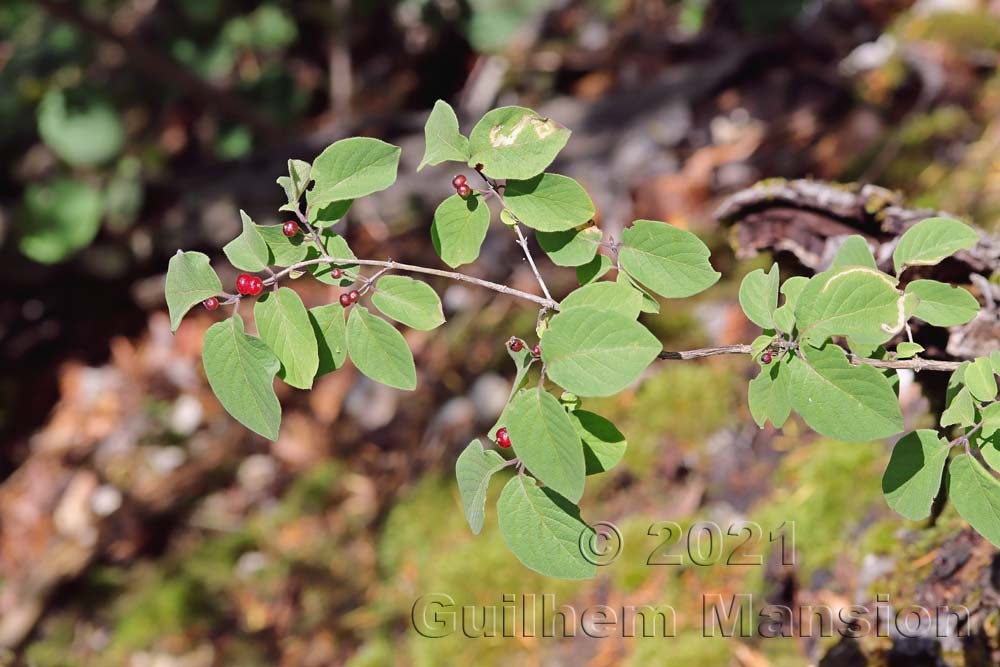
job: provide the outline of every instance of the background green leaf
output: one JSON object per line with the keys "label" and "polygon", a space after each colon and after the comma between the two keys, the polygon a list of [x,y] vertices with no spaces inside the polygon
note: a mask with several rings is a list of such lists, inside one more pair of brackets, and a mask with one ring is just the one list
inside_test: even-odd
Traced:
{"label": "background green leaf", "polygon": [[101,98],[89,93],[79,94],[68,93],[58,89],[51,89],[43,97],[38,108],[38,132],[45,144],[62,159],[73,166],[84,167],[96,166],[108,161],[119,153],[124,145],[125,133],[119,114],[111,104]]}
{"label": "background green leaf", "polygon": [[53,264],[62,261],[92,243],[100,228],[104,205],[101,193],[84,182],[68,179],[58,179],[45,185],[31,184],[25,189],[24,198],[18,213],[19,249],[28,259],[45,264]]}

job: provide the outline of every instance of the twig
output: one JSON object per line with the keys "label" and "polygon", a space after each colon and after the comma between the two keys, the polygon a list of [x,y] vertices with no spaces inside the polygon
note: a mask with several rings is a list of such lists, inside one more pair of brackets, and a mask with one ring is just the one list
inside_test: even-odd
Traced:
{"label": "twig", "polygon": [[[877,368],[941,371],[947,372],[956,370],[962,362],[942,361],[917,358],[902,360],[882,360],[859,357],[848,353],[849,360],[854,364],[864,363]],[[662,351],[657,357],[662,360],[689,360],[721,355],[742,354],[752,354],[751,346],[747,344],[741,344],[680,351]]]}
{"label": "twig", "polygon": [[[551,295],[533,259],[533,257],[528,247],[527,240],[520,228],[521,222],[517,216],[507,208],[509,214],[517,223],[513,227],[517,237],[517,243],[522,249],[524,255],[546,299],[552,301]],[[486,184],[492,194],[494,195],[504,208],[506,208],[503,196],[494,182],[484,174],[479,165],[477,165],[476,171]]]}
{"label": "twig", "polygon": [[550,298],[545,298],[503,285],[460,273],[389,261],[348,258],[319,258],[296,263],[278,272],[273,276],[264,280],[265,285],[274,283],[294,271],[298,271],[306,267],[323,264],[376,266],[395,270],[432,275],[477,285],[503,294],[531,301],[547,309],[554,310],[559,310],[559,304]]}

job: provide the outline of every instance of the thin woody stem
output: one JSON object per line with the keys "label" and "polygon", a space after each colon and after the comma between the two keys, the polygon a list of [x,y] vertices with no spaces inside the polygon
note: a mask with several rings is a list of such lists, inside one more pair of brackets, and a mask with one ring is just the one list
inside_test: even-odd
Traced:
{"label": "thin woody stem", "polygon": [[[859,357],[852,354],[847,355],[853,364],[862,363],[878,368],[899,369],[907,369],[917,371],[927,370],[948,372],[956,370],[962,362],[944,361],[915,358],[903,360],[882,360]],[[722,355],[744,354],[749,355],[753,353],[750,344],[733,345],[705,348],[683,351],[662,351],[657,357],[662,360],[689,360]]]}
{"label": "thin woody stem", "polygon": [[432,275],[477,285],[503,294],[531,301],[547,309],[558,310],[558,303],[550,298],[545,298],[493,282],[460,273],[390,261],[347,258],[317,258],[296,263],[276,273],[271,277],[264,280],[265,285],[271,284],[293,272],[301,270],[309,266],[324,264],[345,265],[358,265],[382,267],[388,270],[395,270]]}
{"label": "thin woody stem", "polygon": [[[517,237],[517,243],[521,248],[526,259],[546,299],[552,300],[551,295],[535,263],[528,246],[527,240],[520,228],[521,222],[517,216],[507,209],[511,216],[517,223],[513,227]],[[490,191],[505,208],[504,199],[495,182],[484,174],[481,169],[477,167],[476,170],[486,184]]]}

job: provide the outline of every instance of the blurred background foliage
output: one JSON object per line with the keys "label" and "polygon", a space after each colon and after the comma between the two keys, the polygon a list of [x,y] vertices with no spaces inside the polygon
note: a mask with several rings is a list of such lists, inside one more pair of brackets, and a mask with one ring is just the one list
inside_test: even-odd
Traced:
{"label": "blurred background foliage", "polygon": [[[781,604],[849,604],[889,590],[912,602],[944,540],[964,540],[975,567],[959,575],[973,588],[993,555],[947,510],[934,527],[908,525],[884,507],[878,484],[889,451],[883,443],[847,446],[818,439],[794,422],[781,433],[756,431],[744,403],[749,364],[737,359],[662,365],[633,391],[584,406],[612,417],[631,442],[622,466],[588,485],[583,516],[622,527],[624,552],[592,582],[566,583],[540,578],[510,557],[489,514],[483,534],[473,539],[462,517],[451,469],[459,450],[490,425],[507,394],[506,337],[531,334],[535,315],[509,302],[442,283],[449,324],[432,337],[408,331],[421,371],[419,391],[407,396],[371,384],[346,367],[308,393],[282,390],[288,417],[280,441],[272,445],[250,436],[220,412],[201,375],[198,345],[212,317],[202,312],[171,338],[163,314],[162,275],[177,247],[218,252],[238,228],[237,207],[247,208],[259,222],[277,223],[282,192],[273,184],[288,157],[308,159],[341,135],[374,134],[405,147],[399,187],[354,207],[343,226],[357,254],[437,265],[426,236],[433,207],[447,192],[451,173],[437,168],[415,175],[423,119],[436,98],[452,100],[466,124],[494,105],[517,103],[540,108],[576,131],[557,168],[581,179],[599,205],[599,223],[610,235],[638,216],[662,219],[693,229],[713,243],[713,261],[728,279],[696,300],[667,304],[649,324],[671,349],[748,341],[754,334],[733,305],[740,275],[765,261],[738,262],[711,212],[721,197],[766,176],[860,180],[898,189],[917,204],[954,211],[994,230],[1000,213],[1000,5],[990,0],[306,0],[271,2],[224,0],[5,0],[0,6],[0,337],[0,638],[12,662],[42,667],[266,665],[615,664],[796,665],[893,664],[898,642],[869,637],[840,663],[835,639],[705,639],[701,633],[702,593],[746,593]],[[410,627],[410,609],[419,595],[447,592],[460,604],[495,605],[506,592],[555,593],[561,605],[673,604],[679,615],[676,639],[421,638]],[[766,533],[794,521],[798,562],[785,568],[767,543],[765,567],[664,567],[645,564],[657,541],[646,530],[661,521],[758,521]],[[492,231],[477,273],[531,290],[532,283],[503,229]],[[910,422],[920,423],[927,406],[912,385],[901,392]],[[329,288],[313,283],[300,285],[309,306],[335,299]],[[548,281],[561,296],[575,284],[572,271],[552,271]],[[961,646],[944,645],[949,664],[977,664]]]}

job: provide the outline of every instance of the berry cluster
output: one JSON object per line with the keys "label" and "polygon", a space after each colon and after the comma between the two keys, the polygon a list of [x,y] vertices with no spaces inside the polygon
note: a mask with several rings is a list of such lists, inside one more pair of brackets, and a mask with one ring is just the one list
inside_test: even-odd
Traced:
{"label": "berry cluster", "polygon": [[468,185],[466,176],[459,174],[454,177],[451,182],[458,195],[464,199],[468,197],[471,193],[471,187]]}
{"label": "berry cluster", "polygon": [[236,290],[241,295],[258,296],[263,290],[263,281],[260,277],[245,273],[239,275],[236,282]]}

